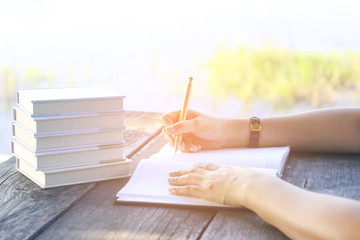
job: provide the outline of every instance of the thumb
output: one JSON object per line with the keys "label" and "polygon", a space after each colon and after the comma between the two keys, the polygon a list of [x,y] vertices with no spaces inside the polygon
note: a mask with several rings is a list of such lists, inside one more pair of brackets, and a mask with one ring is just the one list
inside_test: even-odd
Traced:
{"label": "thumb", "polygon": [[165,132],[168,134],[176,135],[181,134],[196,132],[199,124],[199,122],[197,118],[193,118],[195,119],[186,120],[179,122],[176,123],[165,128]]}

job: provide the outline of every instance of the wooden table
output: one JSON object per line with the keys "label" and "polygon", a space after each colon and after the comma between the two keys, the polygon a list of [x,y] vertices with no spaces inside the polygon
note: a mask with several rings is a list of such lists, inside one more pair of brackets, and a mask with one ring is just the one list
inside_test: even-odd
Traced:
{"label": "wooden table", "polygon": [[[288,239],[280,231],[268,224],[250,210],[232,211],[201,210],[143,206],[130,206],[114,205],[115,196],[118,190],[126,184],[127,180],[123,179],[55,188],[43,190],[20,173],[15,170],[15,159],[12,157],[7,161],[0,164],[0,239]],[[360,200],[360,155],[330,154],[297,153],[291,152],[284,174],[284,180],[307,190],[342,196],[349,198]],[[125,155],[133,160],[132,171],[139,160],[150,156],[158,151],[167,142],[159,135],[161,128],[158,113],[127,112],[125,119],[126,128],[125,137],[126,142]]]}

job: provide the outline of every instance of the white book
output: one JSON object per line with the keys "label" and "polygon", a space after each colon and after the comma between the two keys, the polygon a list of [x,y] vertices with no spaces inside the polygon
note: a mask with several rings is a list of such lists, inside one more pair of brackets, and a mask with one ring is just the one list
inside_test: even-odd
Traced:
{"label": "white book", "polygon": [[121,204],[149,204],[172,205],[218,207],[229,207],[229,206],[216,203],[197,198],[192,197],[172,195],[168,190],[171,186],[168,182],[169,172],[175,170],[188,169],[192,168],[194,163],[205,162],[212,162],[220,165],[246,167],[252,168],[257,171],[276,176],[281,176],[290,148],[286,147],[260,148],[237,148],[201,151],[196,153],[179,153],[175,155],[173,149],[166,145],[160,152],[154,155],[149,159],[144,159],[140,161],[128,183],[116,194],[116,203]]}
{"label": "white book", "polygon": [[101,144],[105,144],[113,142],[119,142],[123,141],[124,128],[113,129],[109,128],[103,129],[96,128],[88,129],[84,129],[64,131],[49,132],[35,133],[30,130],[17,121],[14,121],[12,127],[13,136],[19,139],[35,151],[56,148],[77,148],[82,145]]}
{"label": "white book", "polygon": [[67,114],[85,112],[90,112],[111,111],[123,109],[123,98],[126,97],[113,89],[106,87],[87,87],[83,88],[54,88],[32,89],[17,90],[17,103],[33,116],[44,115],[52,115]]}
{"label": "white book", "polygon": [[80,129],[99,128],[120,128],[124,126],[124,110],[118,110],[110,112],[99,112],[77,113],[70,114],[66,115],[38,116],[31,117],[31,114],[21,107],[18,106],[13,108],[13,120],[20,123],[33,132],[39,133],[44,132],[50,132],[59,131]]}
{"label": "white book", "polygon": [[49,151],[33,150],[19,139],[15,138],[12,141],[12,152],[15,157],[25,160],[29,164],[37,170],[42,170],[60,168],[99,164],[102,163],[124,161],[123,152],[123,142],[118,142],[102,145],[86,145],[78,148],[68,149],[60,148]]}
{"label": "white book", "polygon": [[110,163],[106,163],[86,166],[69,168],[57,169],[46,170],[42,171],[38,171],[32,166],[22,159],[16,158],[16,169],[42,188],[47,188],[70,185],[90,182],[94,182],[113,179],[128,177],[130,176],[130,172],[129,168],[131,160],[126,159],[125,161]]}

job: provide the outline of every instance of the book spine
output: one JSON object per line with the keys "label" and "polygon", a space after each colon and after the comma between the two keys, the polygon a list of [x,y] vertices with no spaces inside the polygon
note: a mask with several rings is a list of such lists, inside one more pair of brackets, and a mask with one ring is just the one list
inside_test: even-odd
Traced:
{"label": "book spine", "polygon": [[12,135],[14,138],[15,134],[15,126],[16,125],[12,124]]}
{"label": "book spine", "polygon": [[16,111],[13,107],[13,120],[14,122],[17,118],[16,117]]}

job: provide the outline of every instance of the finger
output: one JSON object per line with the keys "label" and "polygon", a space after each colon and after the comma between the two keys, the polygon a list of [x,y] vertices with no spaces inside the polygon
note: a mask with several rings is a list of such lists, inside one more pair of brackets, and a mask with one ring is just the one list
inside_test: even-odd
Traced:
{"label": "finger", "polygon": [[[160,117],[160,121],[164,126],[168,126],[177,122],[178,122],[180,115],[180,110],[177,110],[172,112],[164,114]],[[186,119],[190,119],[195,118],[201,113],[195,111],[191,109],[188,109],[187,115]]]}
{"label": "finger", "polygon": [[180,150],[183,152],[189,153],[193,153],[198,152],[201,148],[201,146],[200,145],[192,144],[185,143]]}
{"label": "finger", "polygon": [[165,128],[165,132],[168,134],[178,135],[181,134],[190,133],[195,132],[198,128],[200,124],[198,118],[193,118],[195,119],[186,120],[173,124]]}
{"label": "finger", "polygon": [[175,143],[175,140],[173,136],[171,135],[166,134],[165,130],[164,132],[164,127],[161,132],[161,134],[169,143],[171,147],[174,147]]}
{"label": "finger", "polygon": [[233,167],[227,166],[220,166],[218,169],[219,171],[224,172],[228,172],[228,171],[233,169]]}
{"label": "finger", "polygon": [[178,149],[183,152],[187,152],[188,153],[192,151],[190,151],[190,147],[192,144],[192,137],[187,134],[182,134],[184,135],[178,135],[180,140],[179,144]]}
{"label": "finger", "polygon": [[173,135],[169,135],[166,132],[164,128],[162,131],[162,135],[165,134],[168,136],[164,136],[167,137],[168,142],[172,141],[177,142],[175,141],[178,136],[179,141],[178,150],[188,153],[193,153],[198,151],[201,149],[201,145],[195,143],[194,140],[197,140],[191,135],[193,134],[189,134]]}
{"label": "finger", "polygon": [[218,170],[216,169],[220,168],[220,166],[214,163],[197,163],[193,165],[198,168],[207,170],[211,171]]}
{"label": "finger", "polygon": [[165,114],[160,117],[160,121],[164,126],[168,126],[178,121],[179,119],[180,114],[180,110],[176,110],[178,111],[175,111]]}
{"label": "finger", "polygon": [[181,141],[178,146],[178,149],[183,152],[187,152],[185,150],[186,145],[185,147],[185,142],[183,141]]}
{"label": "finger", "polygon": [[168,178],[168,182],[172,185],[178,186],[191,185],[201,185],[204,179],[205,178],[201,175],[193,173],[192,173],[177,177],[170,177]]}
{"label": "finger", "polygon": [[[191,109],[188,109],[187,115],[186,119],[192,119],[198,117],[200,114],[201,116],[201,113]],[[203,113],[202,115],[204,115]]]}
{"label": "finger", "polygon": [[190,196],[201,198],[202,196],[202,188],[199,186],[181,186],[177,187],[171,188],[168,189],[171,194],[179,195]]}
{"label": "finger", "polygon": [[187,174],[194,173],[202,175],[205,175],[207,171],[203,169],[196,167],[195,167],[191,169],[181,170],[173,171],[169,172],[169,176],[171,177],[175,177],[182,176]]}
{"label": "finger", "polygon": [[192,135],[193,134],[182,134],[180,139],[183,141],[179,144],[179,149],[183,152],[189,153],[193,153],[198,151],[202,148],[201,147],[200,145],[195,143],[194,138]]}
{"label": "finger", "polygon": [[196,152],[200,151],[201,149],[201,145],[193,144],[191,144],[188,148],[189,152],[193,153]]}

